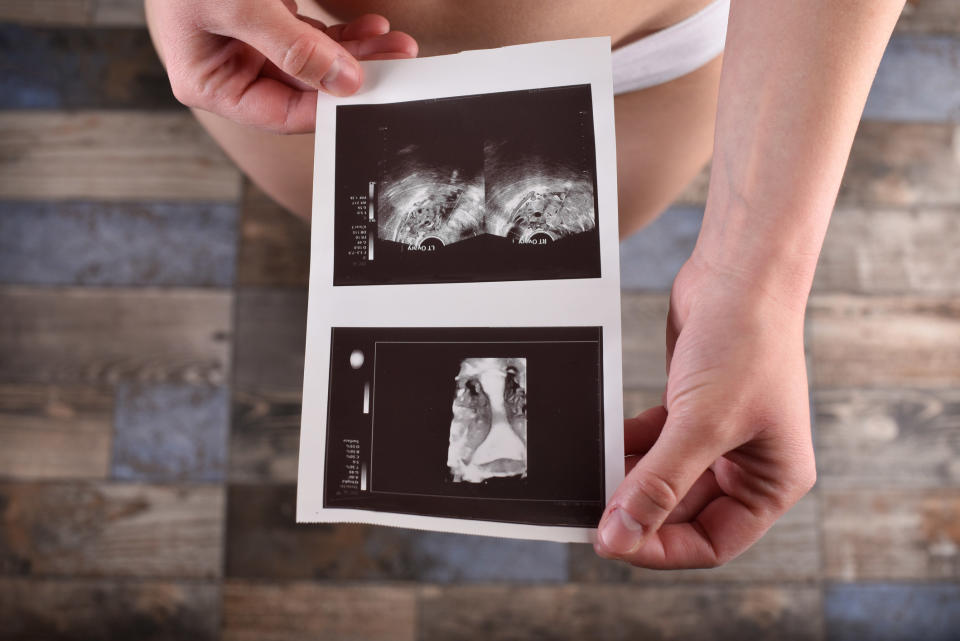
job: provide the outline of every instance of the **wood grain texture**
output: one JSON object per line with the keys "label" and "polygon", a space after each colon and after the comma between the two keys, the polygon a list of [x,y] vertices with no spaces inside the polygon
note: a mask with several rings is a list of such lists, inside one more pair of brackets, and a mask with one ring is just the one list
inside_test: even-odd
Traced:
{"label": "wood grain texture", "polygon": [[818,496],[810,493],[775,523],[765,536],[741,556],[721,567],[703,570],[682,570],[667,572],[646,570],[600,559],[589,546],[570,546],[571,580],[587,582],[628,582],[646,584],[708,583],[715,582],[745,583],[800,582],[814,583],[820,576],[820,555],[818,535]]}
{"label": "wood grain texture", "polygon": [[181,583],[146,581],[98,580],[57,580],[10,578],[0,578],[0,619],[3,623],[0,638],[12,641],[33,641],[39,639],[54,639],[66,641],[105,641],[117,639],[136,639],[140,641],[215,641],[219,636],[220,587],[212,583]]}
{"label": "wood grain texture", "polygon": [[900,32],[947,33],[960,33],[960,5],[954,0],[907,0],[906,4],[895,29]]}
{"label": "wood grain texture", "polygon": [[92,387],[66,387],[35,385],[0,385],[0,478],[39,479],[77,478],[104,479],[109,471],[112,433],[113,395],[109,390]]}
{"label": "wood grain texture", "polygon": [[960,585],[947,583],[905,584],[885,583],[881,584],[836,584],[828,586],[824,596],[825,622],[828,638],[832,641],[900,641],[904,639],[947,640],[956,638],[960,623]]}
{"label": "wood grain texture", "polygon": [[817,391],[814,397],[817,456],[820,484],[825,487],[849,488],[902,487],[928,488],[960,486],[960,389],[924,390],[893,388],[889,389],[825,389]]}
{"label": "wood grain texture", "polygon": [[666,383],[665,362],[665,333],[669,299],[665,294],[642,294],[624,293],[621,297],[621,306],[623,353],[623,370],[624,388],[629,389],[661,387]]}
{"label": "wood grain texture", "polygon": [[932,205],[947,206],[960,204],[960,126],[949,124],[894,123],[862,121],[853,144],[848,165],[839,192],[838,202],[847,205]]}
{"label": "wood grain texture", "polygon": [[909,209],[838,207],[833,215],[820,258],[814,282],[814,292],[838,292],[872,294],[920,294],[944,296],[960,296],[960,253],[956,250],[960,237],[960,207],[922,207]]}
{"label": "wood grain texture", "polygon": [[42,199],[163,200],[238,201],[240,186],[240,173],[187,111],[149,113],[145,112],[101,111],[71,113],[10,111],[0,113],[0,197],[10,199]]}
{"label": "wood grain texture", "polygon": [[233,393],[232,421],[230,435],[229,478],[231,482],[296,482],[297,477],[301,410],[301,392],[292,390],[273,392],[238,390]]}
{"label": "wood grain texture", "polygon": [[223,523],[223,488],[214,486],[169,486],[100,483],[0,483],[0,573],[39,576],[194,578],[214,578],[220,576]]}
{"label": "wood grain texture", "polygon": [[807,312],[808,339],[813,359],[812,378],[815,387],[880,387],[909,386],[939,388],[954,388],[960,378],[960,298],[860,297],[840,295],[818,295],[811,297]]}
{"label": "wood grain texture", "polygon": [[573,640],[591,639],[620,640],[648,640],[749,639],[808,640],[821,638],[820,598],[817,589],[797,587],[764,587],[742,588],[726,586],[672,587],[568,585],[559,587],[517,587],[493,586],[426,588],[422,589],[419,621],[420,639],[450,641],[482,638],[487,641],[530,639]]}
{"label": "wood grain texture", "polygon": [[230,353],[231,294],[222,291],[125,289],[35,289],[9,287],[0,289],[0,309],[6,310],[0,317],[0,382],[64,382],[109,383],[125,380],[144,382],[176,382],[222,384],[229,369]]}
{"label": "wood grain texture", "polygon": [[234,379],[235,389],[277,392],[299,392],[302,388],[306,327],[307,293],[303,290],[275,290],[243,288],[237,290],[235,319],[236,325],[236,336],[234,345],[236,365]]}
{"label": "wood grain texture", "polygon": [[9,22],[22,24],[49,25],[86,25],[91,22],[95,0],[3,0],[0,4],[0,22]]}
{"label": "wood grain texture", "polygon": [[310,225],[279,206],[253,184],[247,181],[242,204],[239,257],[237,268],[237,283],[242,286],[269,287],[307,287],[309,276],[310,250]]}
{"label": "wood grain texture", "polygon": [[308,639],[319,641],[411,641],[416,638],[416,594],[413,589],[393,586],[332,586],[301,582],[270,584],[228,581],[223,585],[223,622],[222,637],[224,641],[280,641]]}
{"label": "wood grain texture", "polygon": [[827,578],[844,581],[909,580],[960,580],[960,489],[903,490],[899,489],[835,490],[825,488],[822,493],[825,571]]}

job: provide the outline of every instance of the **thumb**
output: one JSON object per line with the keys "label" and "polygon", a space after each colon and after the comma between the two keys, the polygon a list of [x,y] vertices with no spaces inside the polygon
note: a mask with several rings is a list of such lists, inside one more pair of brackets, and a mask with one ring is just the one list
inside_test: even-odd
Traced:
{"label": "thumb", "polygon": [[713,445],[695,430],[674,420],[669,415],[660,436],[653,446],[639,461],[616,490],[601,520],[598,531],[598,543],[609,553],[616,556],[631,555],[641,548],[678,505],[697,480],[720,454],[715,454]]}
{"label": "thumb", "polygon": [[284,73],[314,88],[339,96],[350,95],[359,89],[362,79],[362,71],[357,61],[350,53],[321,30],[299,19],[278,2],[268,1],[261,3],[256,12],[264,15],[262,20],[245,21],[242,27],[229,35],[245,42],[259,51]]}

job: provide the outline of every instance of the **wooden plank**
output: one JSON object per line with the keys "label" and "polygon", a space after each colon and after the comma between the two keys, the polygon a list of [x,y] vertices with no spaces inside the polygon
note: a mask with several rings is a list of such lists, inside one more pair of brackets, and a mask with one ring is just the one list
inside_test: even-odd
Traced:
{"label": "wooden plank", "polygon": [[235,202],[239,197],[240,173],[188,112],[145,112],[99,111],[70,113],[9,111],[0,113],[0,198],[23,199],[184,200],[210,200]]}
{"label": "wooden plank", "polygon": [[807,311],[809,343],[813,358],[812,377],[814,386],[820,389],[830,387],[890,387],[909,386],[939,388],[953,388],[960,379],[960,298],[860,297],[841,295],[818,295],[812,297]]}
{"label": "wooden plank", "polygon": [[960,389],[921,390],[895,388],[891,389],[822,389],[814,395],[817,428],[816,441],[820,484],[825,487],[850,488],[899,487],[960,487]]}
{"label": "wooden plank", "polygon": [[227,287],[232,286],[236,259],[237,214],[234,205],[211,203],[115,203],[0,201],[0,283],[55,285],[122,285]]}
{"label": "wooden plank", "polygon": [[121,26],[142,26],[146,24],[146,20],[143,0],[95,0],[96,6],[92,22],[99,25]]}
{"label": "wooden plank", "polygon": [[727,586],[642,587],[626,586],[566,585],[557,587],[537,586],[491,586],[425,587],[420,594],[419,637],[422,641],[476,639],[480,630],[484,640],[529,639],[573,640],[592,639],[682,639],[692,641],[700,639],[818,639],[822,637],[819,591],[815,588],[775,586],[742,588]]}
{"label": "wooden plank", "polygon": [[235,355],[236,361],[234,384],[237,389],[276,392],[299,392],[302,387],[306,330],[307,293],[303,290],[272,290],[243,288],[237,290]]}
{"label": "wooden plank", "polygon": [[229,581],[223,585],[223,623],[222,638],[226,641],[297,641],[308,638],[317,641],[403,641],[416,639],[416,593],[412,588],[388,586],[327,586],[304,582],[269,584]]}
{"label": "wooden plank", "polygon": [[27,28],[20,25],[0,23],[0,57],[3,61],[4,90],[0,96],[0,109],[183,109],[172,95],[168,79],[145,29],[101,28]]}
{"label": "wooden plank", "polygon": [[0,289],[0,360],[0,381],[49,383],[57,382],[111,383],[123,380],[146,382],[177,382],[223,384],[229,369],[230,354],[231,294],[221,291],[186,290],[60,289],[35,289],[7,287]]}
{"label": "wooden plank", "polygon": [[664,390],[661,386],[652,388],[633,390],[628,389],[624,391],[624,414],[626,418],[631,418],[648,409],[662,404],[662,395]]}
{"label": "wooden plank", "polygon": [[0,385],[0,459],[0,477],[24,479],[105,478],[109,472],[112,431],[113,395],[107,390],[91,387],[63,387],[36,385]]}
{"label": "wooden plank", "polygon": [[0,483],[0,573],[37,576],[195,578],[214,578],[220,576],[223,526],[223,488],[214,486],[167,486],[100,483]]}
{"label": "wooden plank", "polygon": [[292,390],[275,392],[252,390],[238,390],[233,393],[232,420],[230,435],[229,478],[231,482],[262,482],[266,481],[295,482],[297,478],[300,425],[301,417],[301,392]]}
{"label": "wooden plank", "polygon": [[960,203],[960,130],[956,125],[876,122],[862,121],[853,144],[849,161],[839,192],[839,203],[849,205],[913,205],[948,206]]}
{"label": "wooden plank", "polygon": [[960,584],[841,584],[828,586],[824,596],[827,637],[833,641],[899,641],[903,639],[950,639],[956,637],[960,624]]}
{"label": "wooden plank", "polygon": [[960,123],[960,35],[939,35],[899,34],[891,39],[885,51],[862,115],[867,119],[918,122],[949,122]]}
{"label": "wooden plank", "polygon": [[669,299],[665,294],[640,294],[624,293],[621,298],[624,388],[630,389],[662,387],[666,382],[665,363],[665,333]]}
{"label": "wooden plank", "polygon": [[960,234],[960,207],[941,208],[925,207],[908,210],[881,208],[839,207],[834,213],[826,238],[814,281],[814,292],[838,292],[876,294],[922,294],[944,296],[960,296],[960,253],[955,249]]}
{"label": "wooden plank", "polygon": [[620,243],[621,289],[632,291],[669,292],[676,274],[690,255],[696,242],[703,214],[703,207],[675,205],[645,228]]}
{"label": "wooden plank", "polygon": [[113,478],[128,480],[159,481],[221,481],[225,476],[229,422],[229,393],[224,387],[199,386],[180,384],[140,385],[120,384],[117,393],[112,470]]}
{"label": "wooden plank", "polygon": [[959,580],[960,576],[960,488],[909,490],[904,489],[838,490],[824,488],[822,492],[823,518],[823,539],[826,576],[831,579],[846,581],[875,580]]}
{"label": "wooden plank", "polygon": [[570,555],[572,581],[595,582],[622,582],[660,584],[726,582],[735,583],[782,582],[814,582],[819,578],[821,565],[818,536],[818,497],[810,493],[775,523],[771,529],[751,548],[741,556],[718,568],[664,572],[647,570],[601,559],[587,546],[572,546]]}
{"label": "wooden plank", "polygon": [[900,18],[896,26],[898,32],[944,33],[960,33],[960,5],[954,0],[907,0]]}
{"label": "wooden plank", "polygon": [[92,16],[94,0],[4,0],[0,5],[0,22],[7,22],[31,25],[86,25],[90,23]]}
{"label": "wooden plank", "polygon": [[278,205],[254,185],[248,181],[244,192],[240,232],[240,243],[237,280],[239,285],[259,287],[269,286],[288,287],[306,287],[309,279],[310,245],[310,225],[302,219],[293,215]]}
{"label": "wooden plank", "polygon": [[344,581],[380,581],[479,582],[502,581],[529,583],[562,581],[567,578],[568,546],[550,543],[501,539],[349,524],[337,525],[311,525],[294,523],[296,488],[291,485],[232,485],[228,491],[226,575],[233,578],[283,580],[316,579]]}
{"label": "wooden plank", "polygon": [[188,639],[199,641],[213,641],[219,637],[220,590],[216,584],[203,582],[178,583],[149,581],[92,580],[47,580],[16,578],[0,578],[0,619],[3,623],[2,639],[13,641],[45,639],[88,641],[115,639],[137,639],[141,641],[158,641]]}

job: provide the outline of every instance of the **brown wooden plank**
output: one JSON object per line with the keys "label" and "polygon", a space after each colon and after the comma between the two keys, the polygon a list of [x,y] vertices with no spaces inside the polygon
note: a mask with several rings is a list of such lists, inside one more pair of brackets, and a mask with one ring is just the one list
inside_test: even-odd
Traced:
{"label": "brown wooden plank", "polygon": [[13,111],[0,113],[0,197],[11,199],[57,199],[76,198],[114,200],[135,199],[236,201],[239,197],[240,173],[187,111],[165,112],[88,111],[74,113]]}
{"label": "brown wooden plank", "polygon": [[819,478],[822,486],[844,488],[960,486],[960,389],[923,390],[896,389],[822,389],[814,395],[816,418]]}
{"label": "brown wooden plank", "polygon": [[142,26],[146,24],[143,0],[95,0],[96,4],[93,14],[93,22],[98,25],[121,26]]}
{"label": "brown wooden plank", "polygon": [[16,578],[0,578],[0,619],[3,623],[2,638],[10,641],[46,639],[93,641],[117,639],[135,639],[142,641],[216,640],[219,634],[220,589],[216,584],[199,582],[181,583],[105,580],[47,580]]}
{"label": "brown wooden plank", "polygon": [[848,205],[910,205],[946,206],[960,204],[960,127],[949,124],[922,124],[863,121],[859,127],[839,194],[839,202]]}
{"label": "brown wooden plank", "polygon": [[36,24],[47,25],[86,25],[90,23],[92,16],[94,0],[3,0],[0,4],[0,22],[9,22],[30,25]]}
{"label": "brown wooden plank", "polygon": [[233,395],[232,421],[230,433],[229,479],[233,482],[283,481],[295,482],[297,478],[300,424],[301,416],[301,392],[292,390],[274,392],[262,391],[236,390]]}
{"label": "brown wooden plank", "polygon": [[222,384],[229,369],[229,346],[231,295],[225,291],[207,290],[89,289],[36,289],[10,287],[0,289],[0,350],[0,381],[23,382],[114,382],[122,379],[149,382],[167,381]]}
{"label": "brown wooden plank", "polygon": [[100,483],[0,483],[0,574],[17,574],[37,576],[196,578],[214,578],[221,575],[224,488],[215,486],[167,486]]}
{"label": "brown wooden plank", "polygon": [[666,381],[665,364],[665,332],[669,298],[665,294],[635,294],[622,293],[621,300],[622,332],[623,342],[623,367],[624,387],[628,389],[653,388],[664,385]]}
{"label": "brown wooden plank", "polygon": [[336,586],[302,582],[270,584],[228,581],[223,585],[223,621],[222,638],[226,641],[280,641],[305,639],[339,641],[402,641],[415,639],[416,594],[413,588],[378,586]]}
{"label": "brown wooden plank", "polygon": [[834,212],[821,255],[814,283],[814,292],[839,292],[877,294],[919,294],[960,296],[960,254],[957,250],[957,241],[960,237],[960,207],[942,208],[920,208],[909,210],[840,207]]}
{"label": "brown wooden plank", "polygon": [[812,297],[807,311],[808,339],[813,358],[813,382],[815,387],[878,387],[882,386],[955,387],[960,377],[960,298],[916,298],[860,297],[840,295],[819,295]]}
{"label": "brown wooden plank", "polygon": [[818,543],[818,497],[810,493],[781,518],[756,544],[741,556],[718,568],[664,572],[635,568],[626,564],[600,559],[589,546],[570,546],[570,575],[572,581],[654,583],[661,584],[727,582],[736,583],[771,582],[814,582],[820,575],[820,555]]}
{"label": "brown wooden plank", "polygon": [[450,641],[482,638],[486,641],[525,639],[577,640],[588,639],[681,639],[689,641],[701,639],[785,639],[808,640],[822,638],[819,591],[815,588],[777,586],[742,588],[726,586],[645,587],[631,586],[566,585],[554,587],[523,586],[427,587],[421,593],[419,619],[419,639]]}
{"label": "brown wooden plank", "polygon": [[899,32],[947,33],[960,33],[960,4],[954,0],[907,0],[906,4],[896,27]]}
{"label": "brown wooden plank", "polygon": [[86,478],[105,478],[109,472],[112,431],[113,395],[107,390],[90,387],[64,387],[33,385],[0,385],[0,465],[0,477],[27,479]]}
{"label": "brown wooden plank", "polygon": [[237,283],[242,286],[255,286],[306,287],[309,279],[310,245],[310,225],[302,219],[293,215],[278,205],[253,184],[247,181],[243,199],[240,232],[240,244],[237,268]]}
{"label": "brown wooden plank", "polygon": [[909,490],[876,489],[872,490],[841,490],[823,489],[822,494],[825,571],[828,578],[845,581],[868,580],[960,580],[960,488],[945,489]]}
{"label": "brown wooden plank", "polygon": [[305,290],[270,290],[245,288],[237,290],[235,356],[236,364],[234,382],[237,390],[264,392],[298,392],[302,389],[306,327],[307,294]]}

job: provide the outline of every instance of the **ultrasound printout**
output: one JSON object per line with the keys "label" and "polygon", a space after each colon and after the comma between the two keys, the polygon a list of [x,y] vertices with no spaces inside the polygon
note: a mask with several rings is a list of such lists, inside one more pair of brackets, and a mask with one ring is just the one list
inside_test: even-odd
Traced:
{"label": "ultrasound printout", "polygon": [[614,118],[609,38],[589,38],[523,45],[411,60],[364,62],[364,89],[347,98],[320,97],[317,110],[310,276],[296,517],[298,522],[352,522],[480,535],[585,543],[592,541],[604,507],[624,475],[619,266]]}

